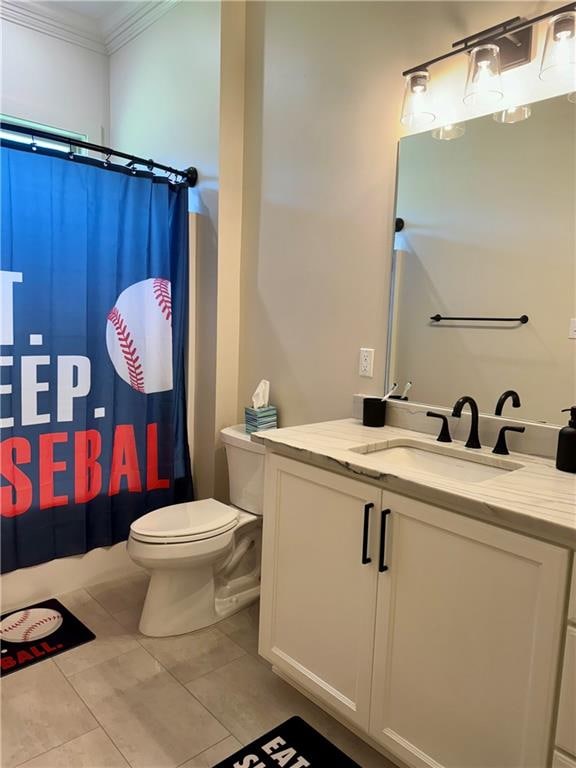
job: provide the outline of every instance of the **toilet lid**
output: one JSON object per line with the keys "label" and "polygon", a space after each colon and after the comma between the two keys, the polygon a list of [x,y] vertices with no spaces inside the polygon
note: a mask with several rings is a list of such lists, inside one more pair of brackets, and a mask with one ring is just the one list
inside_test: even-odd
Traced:
{"label": "toilet lid", "polygon": [[173,540],[177,542],[184,542],[207,538],[221,534],[235,527],[239,516],[238,510],[213,499],[187,502],[157,509],[139,518],[131,524],[131,532],[134,537],[144,541]]}

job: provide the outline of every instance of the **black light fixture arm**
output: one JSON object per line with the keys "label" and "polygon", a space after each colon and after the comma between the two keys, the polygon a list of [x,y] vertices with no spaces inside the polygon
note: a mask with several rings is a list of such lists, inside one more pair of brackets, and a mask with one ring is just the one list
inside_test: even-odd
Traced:
{"label": "black light fixture arm", "polygon": [[506,21],[485,29],[479,32],[456,41],[452,44],[452,48],[467,45],[473,41],[485,38],[495,35],[503,35],[510,31],[524,21],[519,15]]}
{"label": "black light fixture arm", "polygon": [[35,139],[41,139],[77,148],[78,147],[104,155],[107,162],[111,157],[126,159],[129,167],[141,166],[150,171],[157,169],[180,178],[181,181],[190,187],[194,187],[198,180],[198,172],[195,167],[179,170],[157,162],[103,146],[80,140],[68,138],[59,134],[11,123],[7,121],[0,121],[0,129],[7,131],[28,135]]}
{"label": "black light fixture arm", "polygon": [[572,2],[566,5],[547,12],[529,20],[522,20],[519,16],[476,34],[453,43],[454,50],[404,71],[402,76],[407,76],[419,71],[425,70],[432,65],[481,45],[493,43],[503,36],[517,32],[532,26],[544,20],[565,12],[576,10],[576,2]]}

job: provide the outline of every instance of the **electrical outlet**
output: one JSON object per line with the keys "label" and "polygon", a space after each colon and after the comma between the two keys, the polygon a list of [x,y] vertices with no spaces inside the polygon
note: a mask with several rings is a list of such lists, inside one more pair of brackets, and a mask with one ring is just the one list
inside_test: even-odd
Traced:
{"label": "electrical outlet", "polygon": [[359,369],[359,375],[363,377],[373,377],[374,353],[374,349],[364,348],[360,348]]}
{"label": "electrical outlet", "polygon": [[568,338],[571,339],[576,339],[576,318],[572,318],[570,321]]}

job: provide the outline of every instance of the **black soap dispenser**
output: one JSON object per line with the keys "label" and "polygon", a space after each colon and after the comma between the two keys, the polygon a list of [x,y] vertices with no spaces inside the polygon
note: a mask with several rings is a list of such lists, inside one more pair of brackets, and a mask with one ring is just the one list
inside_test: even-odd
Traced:
{"label": "black soap dispenser", "polygon": [[576,473],[576,405],[568,409],[564,409],[562,412],[570,412],[570,417],[569,424],[560,430],[558,442],[556,461],[556,468],[564,472]]}

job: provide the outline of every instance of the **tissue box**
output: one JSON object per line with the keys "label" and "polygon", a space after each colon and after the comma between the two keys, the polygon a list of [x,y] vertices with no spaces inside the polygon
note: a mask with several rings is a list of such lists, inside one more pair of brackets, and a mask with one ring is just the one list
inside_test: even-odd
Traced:
{"label": "tissue box", "polygon": [[245,422],[246,432],[249,434],[256,431],[260,431],[277,427],[277,408],[273,406],[266,406],[258,409],[247,407],[245,409]]}

